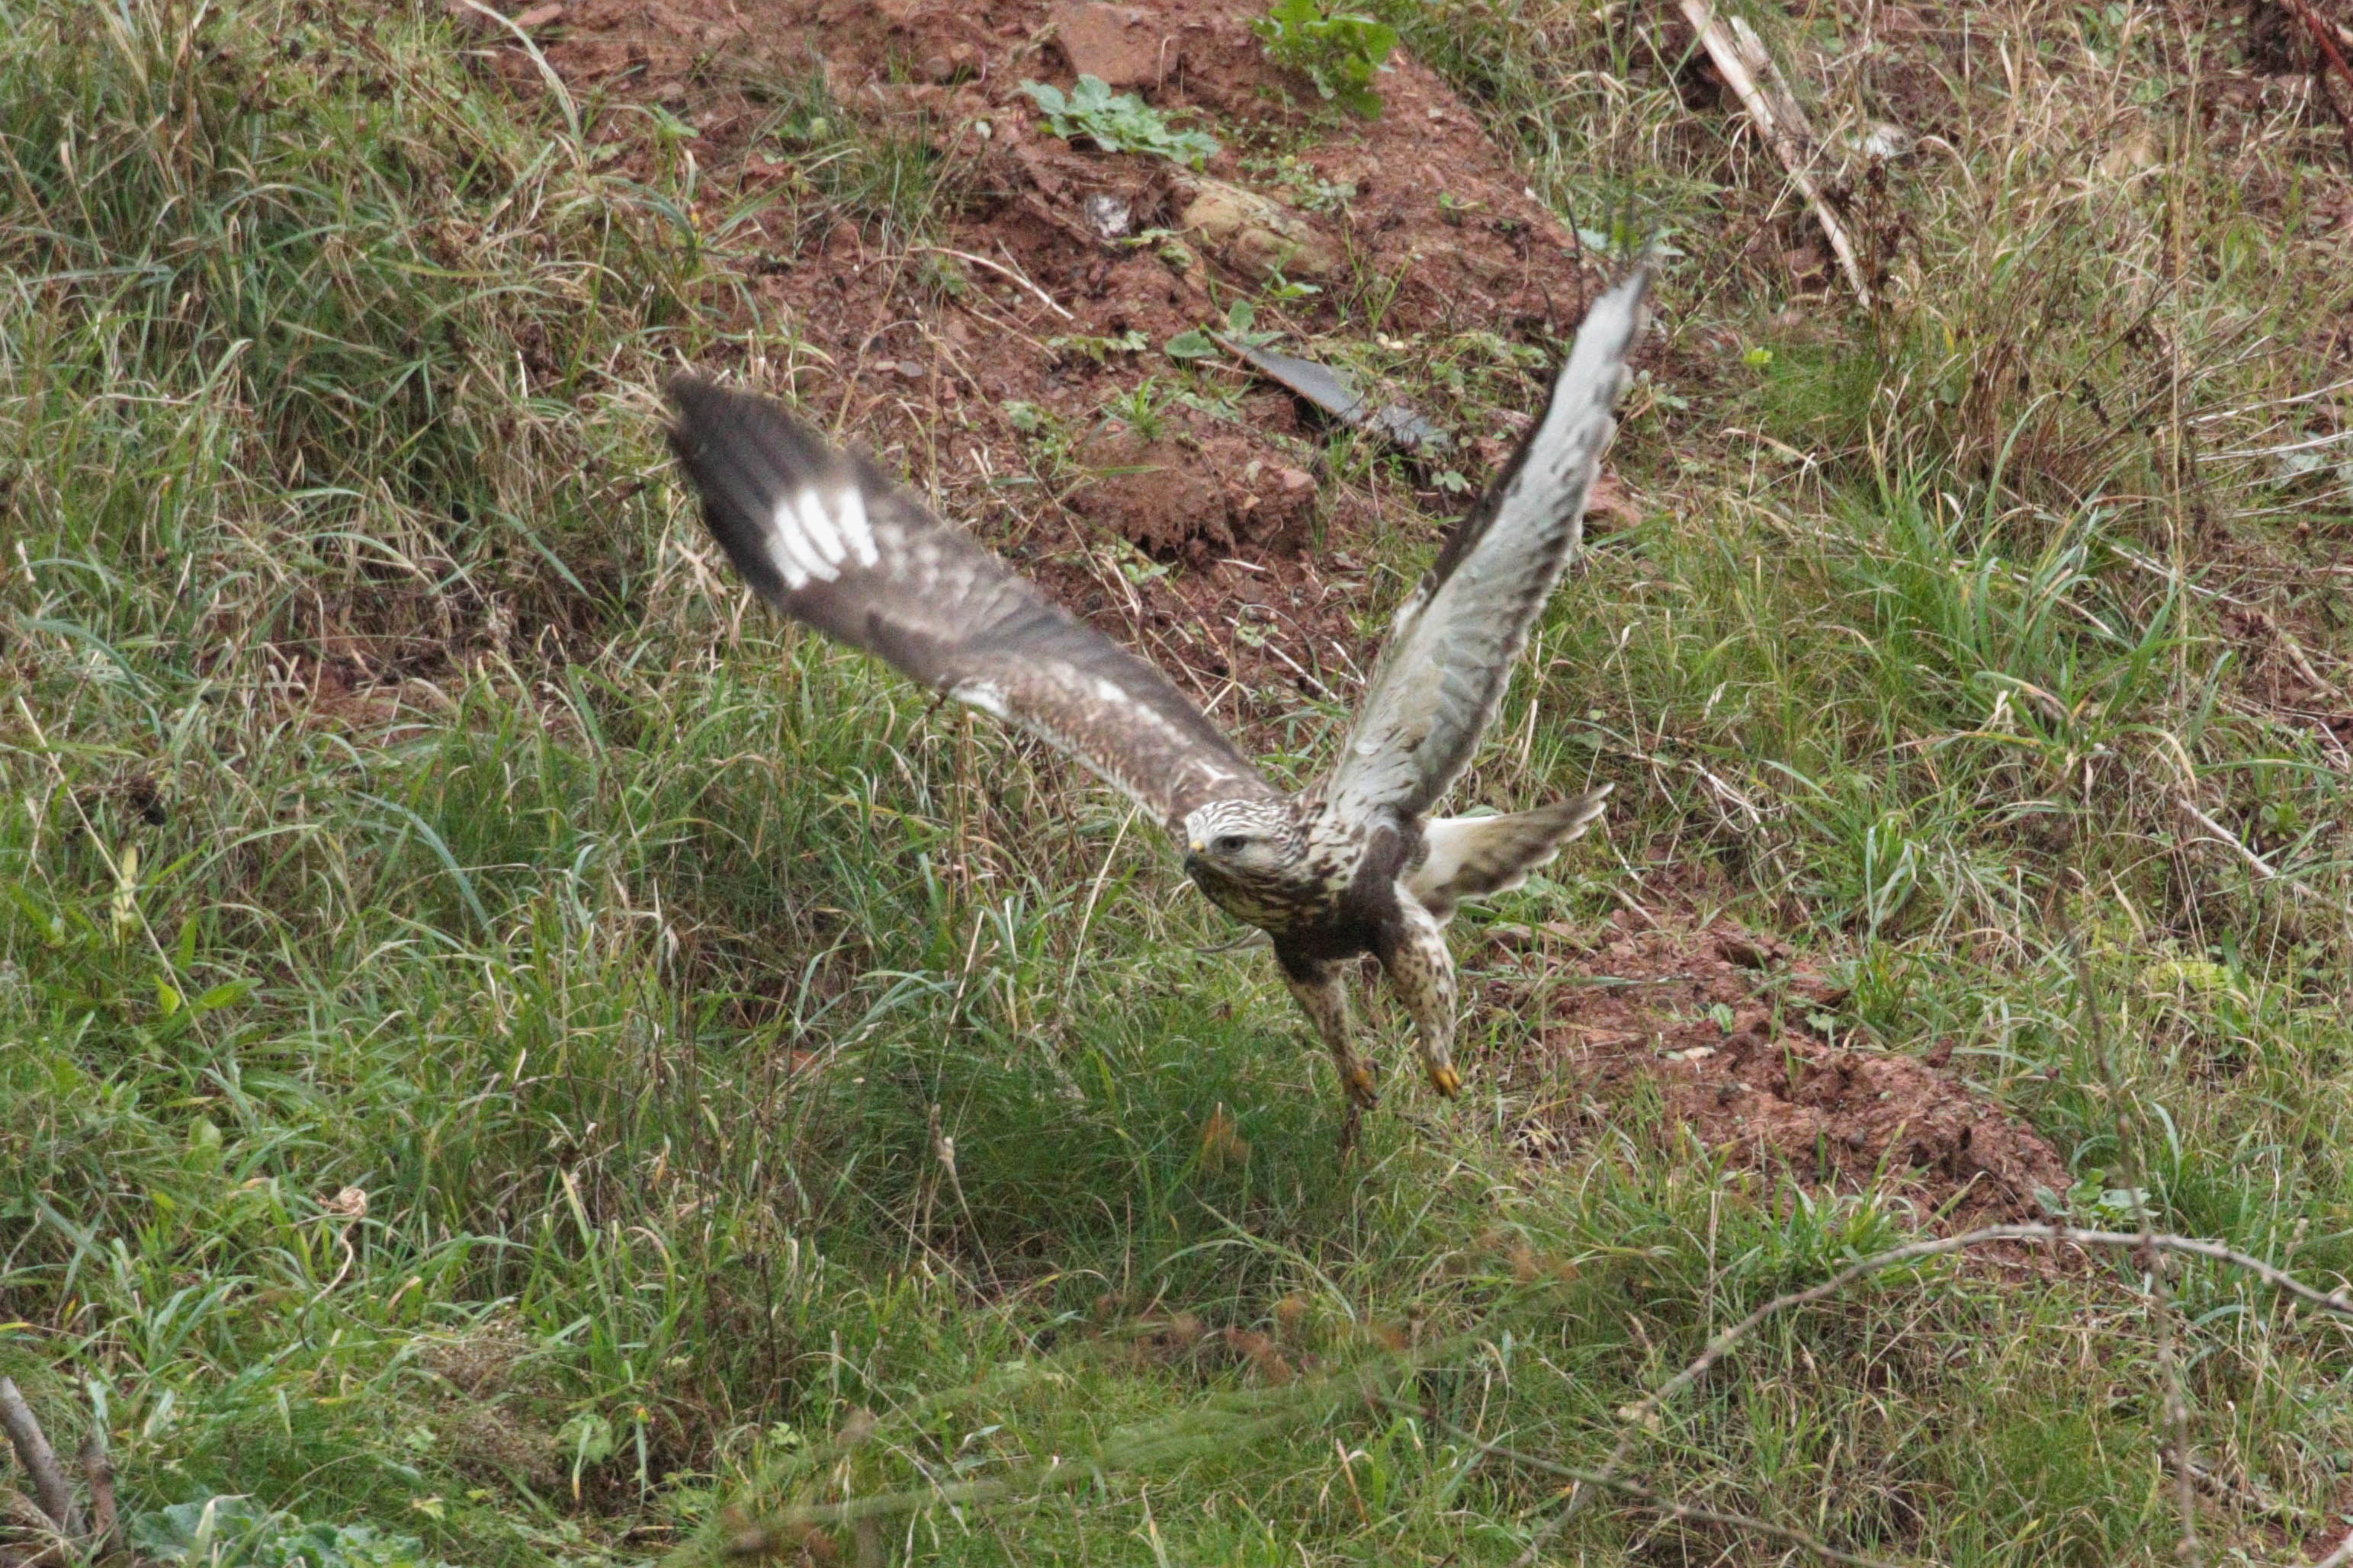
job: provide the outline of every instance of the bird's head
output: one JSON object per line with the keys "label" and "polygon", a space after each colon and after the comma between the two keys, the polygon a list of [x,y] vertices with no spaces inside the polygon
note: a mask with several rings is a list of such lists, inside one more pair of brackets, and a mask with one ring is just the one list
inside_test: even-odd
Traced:
{"label": "bird's head", "polygon": [[1184,827],[1187,869],[1194,874],[1205,870],[1221,879],[1248,880],[1279,874],[1298,854],[1296,816],[1286,803],[1261,799],[1219,800],[1201,806],[1186,816]]}

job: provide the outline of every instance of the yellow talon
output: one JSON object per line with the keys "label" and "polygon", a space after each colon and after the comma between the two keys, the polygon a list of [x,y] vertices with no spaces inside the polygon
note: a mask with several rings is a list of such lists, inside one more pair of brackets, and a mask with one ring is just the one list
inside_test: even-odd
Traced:
{"label": "yellow talon", "polygon": [[1432,1065],[1429,1071],[1429,1078],[1434,1089],[1443,1097],[1450,1099],[1458,1097],[1461,1089],[1461,1081],[1458,1073],[1451,1065]]}
{"label": "yellow talon", "polygon": [[1352,1103],[1366,1109],[1374,1106],[1377,1100],[1373,1074],[1369,1068],[1360,1063],[1344,1078],[1344,1087]]}

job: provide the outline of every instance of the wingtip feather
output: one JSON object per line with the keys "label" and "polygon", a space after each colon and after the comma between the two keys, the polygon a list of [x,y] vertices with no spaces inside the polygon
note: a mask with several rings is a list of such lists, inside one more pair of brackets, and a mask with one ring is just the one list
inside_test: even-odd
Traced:
{"label": "wingtip feather", "polygon": [[[1582,322],[1556,384],[1563,390],[1579,385],[1583,377],[1596,381],[1596,400],[1613,403],[1629,374],[1625,362],[1649,322],[1648,299],[1659,259],[1654,251],[1646,253],[1626,278],[1593,303]],[[1615,376],[1602,374],[1605,366],[1615,366]]]}
{"label": "wingtip feather", "polygon": [[769,521],[780,499],[813,483],[833,465],[831,448],[773,400],[730,389],[691,372],[671,379],[667,391],[679,414],[668,433],[670,447],[702,498],[704,522],[742,574],[764,596],[781,603],[789,588],[783,564],[776,556]]}

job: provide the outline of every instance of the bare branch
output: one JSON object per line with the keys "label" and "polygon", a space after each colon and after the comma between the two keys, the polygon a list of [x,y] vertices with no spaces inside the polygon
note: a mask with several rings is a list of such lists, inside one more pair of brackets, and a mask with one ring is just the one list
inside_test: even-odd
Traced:
{"label": "bare branch", "polygon": [[79,1460],[91,1499],[90,1548],[93,1558],[101,1562],[124,1551],[126,1544],[121,1532],[114,1485],[114,1472],[102,1424],[95,1426],[79,1451]]}
{"label": "bare branch", "polygon": [[[1678,1502],[1639,1482],[1571,1466],[1483,1439],[1452,1423],[1441,1420],[1438,1424],[1457,1438],[1477,1445],[1482,1455],[1492,1455],[1572,1482],[1574,1488],[1603,1488],[1630,1498],[1658,1513],[1682,1521],[1713,1524],[1753,1531],[1783,1540],[1826,1561],[1860,1568],[1894,1568],[1883,1561],[1837,1549],[1806,1531],[1749,1516]],[[1382,1401],[1401,1413],[1427,1416],[1419,1405],[1390,1396]],[[1550,1526],[1536,1538],[1539,1543],[1549,1537],[1555,1528]]]}
{"label": "bare branch", "polygon": [[36,1503],[65,1537],[79,1540],[86,1531],[69,1481],[37,1420],[12,1379],[0,1375],[0,1427],[5,1427],[19,1460],[33,1482]]}
{"label": "bare branch", "polygon": [[[1599,1474],[1614,1479],[1664,1405],[1693,1384],[1757,1328],[1780,1312],[1828,1300],[1866,1276],[1904,1264],[2002,1241],[2031,1241],[2088,1247],[2145,1248],[2205,1258],[2248,1271],[2274,1289],[2321,1310],[2353,1319],[2353,1289],[2343,1287],[2326,1293],[2305,1284],[2267,1262],[2214,1242],[2162,1233],[2147,1234],[2089,1230],[2065,1226],[2015,1224],[1984,1227],[1959,1235],[1912,1243],[1865,1258],[1815,1286],[1778,1296],[1715,1337],[1700,1355],[1649,1396],[1620,1412],[1627,1427]],[[1542,1545],[1596,1495],[1599,1488],[1576,1493],[1520,1561],[1530,1563]],[[2332,1561],[2326,1568],[2344,1568],[2343,1563]]]}
{"label": "bare branch", "polygon": [[1858,300],[1868,308],[1872,294],[1852,241],[1810,172],[1816,151],[1812,131],[1762,42],[1743,20],[1717,16],[1711,0],[1682,0],[1681,9],[1697,33],[1702,45],[1766,142],[1777,154],[1820,223]]}
{"label": "bare branch", "polygon": [[2214,842],[2233,852],[2263,881],[2276,881],[2298,896],[2353,915],[2353,906],[2345,905],[2279,871],[2185,795],[2177,795],[2175,804],[2182,813],[2206,830]]}

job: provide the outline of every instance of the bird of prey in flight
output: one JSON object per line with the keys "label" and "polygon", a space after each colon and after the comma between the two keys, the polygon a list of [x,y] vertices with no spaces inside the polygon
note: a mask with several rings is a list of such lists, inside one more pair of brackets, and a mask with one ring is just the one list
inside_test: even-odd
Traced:
{"label": "bird of prey in flight", "polygon": [[670,389],[681,412],[670,443],[701,494],[707,524],[746,582],[784,613],[883,659],[914,680],[1017,725],[1074,755],[1137,804],[1183,847],[1185,870],[1214,904],[1268,934],[1287,984],[1331,1051],[1345,1095],[1344,1146],[1375,1098],[1373,1074],[1355,1051],[1341,966],[1371,952],[1411,1017],[1427,1079],[1448,1098],[1461,1087],[1451,1057],[1458,993],[1442,928],[1461,901],[1515,887],[1601,813],[1607,784],[1526,812],[1467,817],[1427,815],[1467,764],[1496,710],[1529,632],[1580,541],[1586,495],[1611,436],[1629,351],[1643,326],[1648,265],[1592,305],[1537,419],[1492,488],[1447,538],[1429,572],[1398,611],[1351,730],[1328,776],[1297,795],[1278,791],[1163,673],[1068,614],[965,532],[944,522],[862,457],[838,450],[773,403],[683,376]]}

